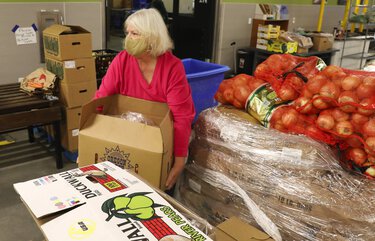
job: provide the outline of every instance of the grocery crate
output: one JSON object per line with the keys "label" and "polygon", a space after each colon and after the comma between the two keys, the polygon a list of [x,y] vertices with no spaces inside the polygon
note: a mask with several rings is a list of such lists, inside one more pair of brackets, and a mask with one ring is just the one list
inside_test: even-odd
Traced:
{"label": "grocery crate", "polygon": [[196,115],[194,121],[195,122],[200,112],[210,107],[216,106],[218,103],[214,98],[214,94],[215,94],[221,82],[224,78],[224,73],[229,70],[229,67],[222,65],[201,61],[189,58],[182,60],[185,70],[188,81],[192,90],[192,97],[195,105]]}
{"label": "grocery crate", "polygon": [[258,32],[263,32],[272,33],[272,32],[276,33],[280,33],[280,26],[278,25],[270,25],[272,24],[265,25],[259,24],[258,27]]}
{"label": "grocery crate", "polygon": [[114,58],[118,53],[118,51],[107,49],[103,49],[105,50],[93,50],[92,52],[92,56],[95,57],[96,77],[96,78],[101,80],[104,76],[110,64]]}

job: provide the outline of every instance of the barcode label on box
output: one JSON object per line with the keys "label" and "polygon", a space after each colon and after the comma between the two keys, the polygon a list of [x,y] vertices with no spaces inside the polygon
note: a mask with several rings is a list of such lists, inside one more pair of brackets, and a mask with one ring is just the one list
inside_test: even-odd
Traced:
{"label": "barcode label on box", "polygon": [[72,61],[65,61],[64,64],[65,68],[69,69],[76,68],[75,61],[74,60]]}
{"label": "barcode label on box", "polygon": [[73,129],[72,132],[72,136],[78,136],[79,132],[79,129]]}

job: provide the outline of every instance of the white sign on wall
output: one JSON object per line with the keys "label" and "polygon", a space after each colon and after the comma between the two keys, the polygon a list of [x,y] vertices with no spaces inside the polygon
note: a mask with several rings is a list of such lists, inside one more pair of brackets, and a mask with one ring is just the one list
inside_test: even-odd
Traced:
{"label": "white sign on wall", "polygon": [[32,44],[37,43],[36,33],[33,27],[19,27],[15,32],[16,41],[17,45]]}

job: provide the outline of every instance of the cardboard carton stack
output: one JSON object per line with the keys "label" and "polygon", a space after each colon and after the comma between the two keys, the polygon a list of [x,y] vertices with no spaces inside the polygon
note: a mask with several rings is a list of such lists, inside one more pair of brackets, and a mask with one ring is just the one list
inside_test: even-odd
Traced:
{"label": "cardboard carton stack", "polygon": [[333,34],[329,33],[316,33],[312,35],[313,40],[313,44],[312,49],[318,51],[326,51],[332,48],[333,46],[334,39]]}
{"label": "cardboard carton stack", "polygon": [[334,152],[326,146],[313,140],[302,136],[290,135],[266,129],[243,118],[235,112],[223,111],[224,105],[202,112],[194,126],[195,137],[190,145],[189,157],[193,162],[185,167],[185,174],[178,189],[178,200],[214,225],[220,223],[228,217],[236,216],[253,225],[261,226],[265,231],[270,221],[259,222],[259,209],[278,227],[283,240],[373,240],[375,214],[369,211],[375,203],[375,183],[369,179],[349,173],[341,167],[338,158]]}
{"label": "cardboard carton stack", "polygon": [[62,145],[66,150],[73,151],[78,151],[78,137],[79,119],[81,112],[81,106],[92,99],[96,90],[96,78],[94,57],[92,59],[92,46],[91,33],[79,26],[59,25],[53,25],[43,30],[43,37],[46,68],[60,78],[59,87],[60,91],[59,96],[60,100],[64,105],[65,120],[62,125]]}
{"label": "cardboard carton stack", "polygon": [[261,49],[267,50],[267,45],[269,40],[275,40],[279,37],[280,33],[280,26],[276,25],[270,25],[272,24],[267,25],[263,25],[259,24],[258,26],[257,39],[256,48]]}

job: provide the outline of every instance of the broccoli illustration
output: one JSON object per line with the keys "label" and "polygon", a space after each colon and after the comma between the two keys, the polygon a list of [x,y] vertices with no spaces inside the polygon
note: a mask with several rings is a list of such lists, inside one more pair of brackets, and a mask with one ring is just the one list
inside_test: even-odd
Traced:
{"label": "broccoli illustration", "polygon": [[108,221],[114,216],[118,218],[131,218],[138,221],[154,219],[155,218],[159,218],[159,216],[155,215],[155,208],[164,206],[163,205],[157,204],[150,198],[145,195],[150,194],[150,192],[139,192],[137,193],[120,195],[107,200],[103,203],[101,208],[103,212],[109,214],[105,221]]}

